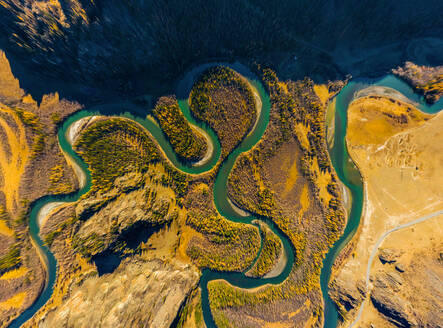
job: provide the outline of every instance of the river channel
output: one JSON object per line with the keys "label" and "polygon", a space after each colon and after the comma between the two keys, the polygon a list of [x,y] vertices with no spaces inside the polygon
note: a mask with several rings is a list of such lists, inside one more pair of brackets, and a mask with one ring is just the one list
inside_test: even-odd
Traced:
{"label": "river channel", "polygon": [[[181,110],[190,123],[199,127],[207,133],[212,141],[214,148],[211,156],[207,162],[199,166],[193,166],[180,161],[160,128],[153,120],[146,118],[147,109],[132,103],[120,103],[98,106],[75,113],[66,120],[59,129],[58,134],[59,143],[62,150],[69,157],[84,171],[86,178],[84,185],[76,192],[68,195],[42,197],[32,204],[29,220],[30,234],[47,268],[46,286],[33,305],[11,323],[9,327],[19,327],[34,315],[51,297],[57,275],[57,260],[40,238],[39,213],[43,206],[53,202],[75,202],[91,188],[91,177],[87,166],[75,152],[67,139],[67,132],[71,124],[85,117],[99,115],[127,117],[140,123],[154,137],[169,161],[178,169],[189,174],[199,174],[211,170],[219,160],[221,152],[220,144],[213,130],[201,122],[195,120],[190,111],[187,98],[197,75],[207,67],[222,64],[226,65],[243,75],[257,92],[261,98],[262,108],[253,129],[231,153],[223,161],[217,173],[214,188],[214,199],[216,207],[220,214],[230,220],[250,224],[256,219],[264,221],[282,241],[287,259],[286,266],[280,274],[273,278],[250,278],[239,272],[220,272],[204,269],[200,282],[202,290],[202,305],[204,320],[208,328],[215,327],[209,305],[207,283],[212,280],[223,279],[235,286],[243,288],[252,288],[268,284],[277,284],[282,282],[288,277],[294,262],[294,252],[289,240],[276,226],[271,220],[253,216],[241,216],[233,208],[227,197],[227,181],[236,159],[242,153],[251,149],[261,138],[269,122],[270,98],[260,81],[245,67],[240,64],[214,63],[199,66],[186,74],[177,85],[177,95]],[[337,96],[336,100],[334,146],[329,150],[332,163],[340,179],[351,193],[352,205],[347,225],[343,234],[326,256],[320,279],[322,291],[325,301],[325,327],[337,327],[338,315],[335,305],[327,295],[327,286],[332,265],[338,253],[354,235],[359,225],[363,199],[363,189],[360,175],[347,152],[345,140],[347,119],[347,109],[356,92],[372,84],[394,88],[418,104],[423,111],[436,112],[440,105],[428,106],[402,81],[390,75],[381,80],[369,82],[350,82]]]}

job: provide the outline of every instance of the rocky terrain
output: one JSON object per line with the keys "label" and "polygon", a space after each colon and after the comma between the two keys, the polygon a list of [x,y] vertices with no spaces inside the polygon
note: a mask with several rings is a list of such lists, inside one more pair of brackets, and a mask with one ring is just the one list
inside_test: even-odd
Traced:
{"label": "rocky terrain", "polygon": [[181,236],[180,231],[184,223],[183,211],[176,206],[176,197],[173,190],[158,184],[163,171],[158,167],[151,174],[143,176],[136,171],[117,178],[108,192],[99,192],[77,202],[65,205],[52,212],[42,229],[42,236],[50,246],[58,261],[58,275],[54,292],[48,302],[25,326],[30,327],[102,326],[128,327],[133,326],[166,327],[172,324],[196,288],[200,274],[196,267],[189,263],[189,259],[180,257],[177,252]]}
{"label": "rocky terrain", "polygon": [[443,66],[430,67],[426,66],[419,66],[411,62],[406,62],[404,66],[393,69],[393,73],[405,80],[409,83],[418,91],[424,94],[427,101],[431,103],[438,101],[443,94]]}
{"label": "rocky terrain", "polygon": [[60,99],[57,93],[46,95],[38,102],[22,89],[19,82],[12,74],[9,62],[4,53],[0,49],[0,291],[0,326],[5,326],[20,312],[34,302],[44,283],[45,273],[37,253],[32,246],[28,233],[27,220],[31,203],[44,195],[51,194],[69,193],[78,187],[74,172],[58,146],[57,135],[57,125],[65,117],[80,108],[79,104]]}
{"label": "rocky terrain", "polygon": [[[376,326],[391,324],[398,327],[439,327],[443,319],[442,302],[443,292],[440,279],[443,273],[443,264],[441,258],[443,247],[441,240],[441,222],[443,215],[401,231],[396,232],[387,238],[378,254],[378,258],[371,272],[371,280],[374,286],[370,296],[371,302],[368,306],[362,318],[362,322],[373,321]],[[387,263],[383,255],[387,253],[391,255]]]}
{"label": "rocky terrain", "polygon": [[362,327],[438,327],[441,304],[441,289],[438,282],[442,268],[439,259],[441,248],[441,216],[431,219],[434,231],[420,229],[421,224],[426,226],[427,221],[411,227],[406,238],[403,231],[393,232],[384,240],[370,269],[370,280],[368,288],[365,283],[368,260],[376,242],[384,233],[393,228],[443,208],[443,196],[439,187],[441,180],[442,159],[438,150],[443,140],[442,129],[443,117],[442,113],[431,115],[422,113],[407,103],[378,96],[367,96],[354,101],[350,106],[347,140],[349,152],[363,176],[365,196],[361,230],[354,238],[354,248],[342,267],[333,274],[333,279],[330,284],[330,295],[336,302],[346,326],[353,322],[360,306],[365,306],[355,325]]}
{"label": "rocky terrain", "polygon": [[147,260],[142,257],[134,257],[125,261],[117,270],[110,274],[102,277],[95,276],[86,280],[78,286],[74,285],[69,288],[69,296],[64,299],[62,305],[44,315],[38,323],[37,327],[83,327],[92,326],[115,327],[169,327],[172,323],[184,302],[198,282],[199,274],[194,267],[175,261]]}

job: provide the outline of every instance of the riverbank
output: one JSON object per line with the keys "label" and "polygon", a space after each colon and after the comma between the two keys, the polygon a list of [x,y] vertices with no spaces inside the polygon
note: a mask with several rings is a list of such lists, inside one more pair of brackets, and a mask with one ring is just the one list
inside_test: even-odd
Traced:
{"label": "riverbank", "polygon": [[65,203],[63,202],[52,202],[44,205],[40,210],[38,216],[38,221],[40,229],[42,229],[45,224],[50,216],[51,212],[52,212],[59,207]]}
{"label": "riverbank", "polygon": [[[292,265],[295,259],[287,258],[284,266],[284,270],[278,275],[272,278],[267,278],[262,280],[245,278],[243,274],[226,272],[214,272],[204,271],[201,284],[205,284],[209,281],[214,281],[218,283],[223,279],[235,285],[242,286],[233,288],[247,295],[251,292],[264,292],[268,289],[270,290],[277,286],[281,288],[285,283],[289,293],[291,287],[295,286],[302,296],[279,300],[281,307],[290,310],[297,310],[303,307],[303,311],[297,312],[301,316],[297,319],[321,322],[321,317],[312,313],[321,306],[320,297],[318,289],[314,289],[310,295],[305,295],[306,291],[301,289],[295,280],[288,281],[287,276],[291,279],[297,279],[294,274],[290,276]],[[260,111],[258,118],[254,125],[254,129],[242,140],[239,147],[234,150],[223,163],[217,176],[214,187],[214,202],[216,203],[217,209],[221,214],[228,213],[230,214],[225,216],[230,220],[249,224],[250,218],[239,215],[231,205],[226,195],[226,182],[237,157],[243,152],[251,149],[262,138],[267,126],[266,116],[263,120],[263,114],[269,115],[268,108],[265,111]],[[281,192],[282,188],[280,176],[285,176],[288,180],[294,179],[288,176],[289,171],[299,170],[300,166],[298,159],[299,152],[293,153],[297,142],[293,141],[285,145],[282,157],[276,156],[272,158],[272,163],[265,162],[269,165],[262,176],[267,179],[267,183],[273,183],[272,188]],[[279,200],[279,205],[285,211],[283,216],[270,216],[274,218],[290,217],[299,212],[290,207],[288,201],[295,204],[299,204],[300,200],[298,196],[303,194],[303,190],[308,190],[308,200],[310,205],[302,210],[305,219],[297,221],[307,229],[312,228],[312,221],[309,219],[317,217],[313,207],[317,204],[312,204],[314,197],[313,192],[308,189],[306,181],[302,177],[297,184],[289,184],[291,191],[294,187],[293,193],[278,192],[278,197],[284,197]],[[163,148],[164,145],[161,140],[157,140],[155,134],[151,133],[150,129],[138,121],[143,129],[152,135],[152,139],[156,141],[164,157],[168,159],[170,163],[179,169],[183,169],[183,172],[189,172],[192,168],[176,165],[169,159],[168,154]],[[208,315],[210,314],[208,294],[202,294],[203,313],[206,321]],[[284,237],[280,230],[273,226],[276,233],[281,238],[285,248],[292,250],[291,246],[288,239]],[[314,301],[309,306],[304,307],[305,296]],[[229,315],[233,315],[233,319],[238,319],[241,311],[235,313],[230,310]],[[300,238],[298,234],[292,234],[294,242],[299,246],[297,238]],[[318,253],[309,253],[308,258],[318,258]],[[309,240],[312,244],[317,245],[319,240]],[[309,216],[305,216],[310,206],[312,206]],[[301,265],[309,265],[311,261],[304,261]],[[49,266],[49,272],[55,275],[55,271],[51,271],[52,266]],[[307,266],[300,268],[303,270],[312,268]],[[269,145],[266,140],[259,144]],[[301,178],[303,174],[297,174],[297,178]],[[288,222],[297,222],[294,218]],[[328,194],[323,192],[321,198]],[[329,268],[326,264],[322,270]],[[272,174],[266,177],[266,172]],[[270,310],[265,305],[264,310]],[[322,188],[326,188],[326,184],[321,186]],[[283,293],[284,297],[290,294]],[[202,286],[203,291],[207,286]],[[295,255],[291,251],[289,255]],[[273,174],[278,171],[280,174]],[[324,223],[323,219],[319,222]],[[262,326],[266,323],[261,322]],[[260,323],[255,320],[254,323]],[[270,106],[269,102],[266,107]],[[286,162],[285,166],[281,165]],[[266,98],[262,98],[267,102]],[[352,200],[348,197],[348,201]]]}
{"label": "riverbank", "polygon": [[[70,125],[66,133],[66,139],[68,143],[72,146],[75,142],[81,133],[81,132],[98,119],[98,116],[91,116],[89,117],[85,117],[76,121]],[[70,156],[60,147],[63,154],[66,160],[71,166],[74,171],[79,183],[79,188],[82,189],[86,184],[87,178],[85,173],[82,168],[78,165],[76,161],[73,160],[71,156]]]}
{"label": "riverbank", "polygon": [[250,216],[250,213],[240,208],[236,205],[228,198],[228,202],[232,208],[235,212],[237,214],[242,217],[246,217]]}
{"label": "riverbank", "polygon": [[[14,322],[15,325],[19,325],[24,322],[37,311],[40,307],[44,305],[51,295],[53,286],[56,278],[57,263],[52,255],[38,237],[39,226],[38,211],[52,198],[48,197],[47,199],[43,199],[33,208],[33,212],[38,214],[31,214],[30,222],[31,230],[35,232],[39,241],[38,246],[48,258],[48,273],[49,277],[48,282],[43,292],[40,296],[38,302],[36,303]],[[62,148],[72,160],[78,162],[78,166],[84,171],[86,177],[88,178],[87,173],[88,169],[72,149],[72,145],[82,128],[84,128],[89,119],[86,119],[72,126],[69,126],[77,120],[89,116],[88,113],[94,113],[94,117],[101,113],[96,110],[102,110],[108,114],[107,110],[114,109],[123,111],[123,108],[117,108],[118,106],[111,105],[111,108],[107,108],[105,104],[90,111],[85,110],[76,114],[65,122],[63,126],[66,130],[60,130],[59,135],[60,143]],[[260,128],[257,135],[252,133],[245,138],[242,143],[247,142],[254,144],[253,142],[257,137],[260,138],[266,119],[262,120],[256,126],[256,130]],[[69,202],[75,201],[88,190],[90,183],[87,178],[84,186],[84,187],[75,194],[64,197]],[[135,118],[137,122],[144,131],[151,132],[148,124],[143,124],[145,119],[139,119]],[[163,144],[159,142],[164,140],[160,139],[157,144],[165,157],[169,160],[171,164],[177,164],[169,159],[169,153],[163,151]],[[189,168],[182,165],[172,165],[189,173],[199,174],[202,172],[192,172],[193,168]],[[46,214],[56,204],[52,204],[44,208],[42,214]],[[121,116],[125,116],[127,120],[132,118],[130,114],[125,113]],[[153,139],[157,139],[156,130],[153,134]],[[96,116],[94,120],[99,119]]]}
{"label": "riverbank", "polygon": [[254,98],[256,113],[256,119],[250,131],[247,136],[249,136],[256,129],[257,125],[259,122],[259,118],[261,117],[263,104],[260,96],[258,91],[256,87],[248,81],[245,77],[241,76],[241,78],[249,87],[250,88]]}
{"label": "riverbank", "polygon": [[262,277],[266,279],[276,277],[282,273],[284,269],[287,264],[288,259],[284,248],[282,247],[281,253],[278,259],[278,261],[275,265],[274,268],[265,275]]}
{"label": "riverbank", "polygon": [[205,140],[207,147],[207,149],[205,154],[202,159],[197,162],[193,163],[193,166],[202,166],[208,163],[214,153],[214,145],[208,133],[204,130],[196,125],[191,125],[191,128],[197,131]]}
{"label": "riverbank", "polygon": [[[443,140],[441,132],[443,127],[443,112],[431,118],[426,114],[422,114],[416,109],[410,109],[410,104],[399,106],[397,101],[391,102],[392,110],[399,116],[402,110],[409,122],[409,115],[415,117],[411,122],[401,123],[387,116],[379,119],[372,117],[371,111],[377,99],[361,98],[349,107],[349,132],[347,136],[348,148],[351,156],[359,167],[365,184],[364,206],[361,227],[355,243],[355,249],[343,267],[339,269],[332,285],[337,284],[336,289],[350,292],[349,296],[343,295],[336,300],[340,305],[348,296],[356,300],[347,316],[347,324],[356,314],[356,309],[364,298],[359,292],[361,285],[368,287],[367,280],[367,265],[371,266],[380,236],[416,218],[421,217],[442,207],[442,195],[438,186],[443,183],[439,171],[439,157],[437,149]],[[388,124],[393,126],[389,131],[372,136],[364,132],[373,120],[379,120],[380,124]],[[384,111],[389,111],[389,107],[384,106]],[[432,137],[433,143],[426,142]]]}

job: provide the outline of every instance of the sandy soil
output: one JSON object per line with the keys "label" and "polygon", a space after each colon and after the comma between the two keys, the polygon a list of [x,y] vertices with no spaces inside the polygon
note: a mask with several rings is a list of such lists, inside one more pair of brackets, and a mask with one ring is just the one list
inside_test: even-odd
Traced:
{"label": "sandy soil", "polygon": [[[92,116],[90,117],[86,117],[79,120],[70,125],[66,133],[66,138],[69,143],[73,145],[83,130],[98,118],[98,116]],[[84,187],[86,183],[86,176],[84,172],[76,162],[72,160],[70,156],[63,152],[66,160],[74,171],[78,179],[80,188]]]}
{"label": "sandy soil", "polygon": [[88,117],[85,117],[76,121],[69,126],[68,129],[66,133],[66,137],[67,141],[71,144],[75,143],[81,132],[88,126],[98,118],[98,116],[92,116]]}
{"label": "sandy soil", "polygon": [[234,211],[239,215],[245,217],[249,216],[249,213],[244,210],[240,208],[236,205],[228,198],[228,201]]}
{"label": "sandy soil", "polygon": [[355,96],[355,98],[360,98],[371,95],[376,95],[385,97],[392,98],[399,100],[403,102],[408,103],[414,106],[417,106],[417,103],[415,103],[398,91],[394,89],[388,87],[378,86],[371,86],[369,87],[364,89],[358,92]]}
{"label": "sandy soil", "polygon": [[280,256],[277,263],[275,264],[274,268],[265,275],[262,277],[267,278],[271,278],[276,277],[282,273],[286,265],[287,261],[287,255],[283,247],[282,248],[281,254]]}
{"label": "sandy soil", "polygon": [[39,224],[40,228],[42,228],[44,226],[48,219],[51,215],[50,215],[55,209],[64,204],[66,203],[62,202],[50,202],[52,203],[48,203],[41,208],[38,214],[38,218],[37,220]]}
{"label": "sandy soil", "polygon": [[[365,111],[353,106],[349,110],[349,122],[347,142],[350,154],[359,167],[364,179],[364,200],[361,232],[353,255],[339,272],[339,274],[350,273],[355,278],[355,282],[365,279],[368,260],[377,240],[387,231],[399,225],[409,222],[437,211],[443,209],[443,191],[441,187],[443,183],[443,155],[441,148],[443,141],[443,111],[435,115],[432,119],[414,121],[415,127],[411,128],[406,124],[399,126],[392,126],[393,134],[388,131],[384,134],[373,139],[361,138],[350,138],[353,134],[358,137],[358,133],[352,129],[360,129],[361,119],[365,117]],[[417,233],[411,241],[418,240],[426,236]],[[399,238],[396,243],[403,243],[407,241]],[[384,107],[388,113],[390,108]],[[440,232],[440,240],[443,235]]]}
{"label": "sandy soil", "polygon": [[207,150],[203,158],[197,162],[192,165],[195,166],[201,166],[207,163],[211,158],[213,154],[214,150],[214,146],[212,141],[209,135],[204,130],[199,127],[195,125],[190,124],[191,128],[195,129],[199,134],[203,136],[207,145]]}
{"label": "sandy soil", "polygon": [[258,91],[246,78],[242,77],[242,78],[249,86],[250,87],[253,94],[255,103],[256,111],[256,120],[248,135],[252,133],[252,131],[254,131],[257,124],[258,124],[260,116],[261,116],[262,108],[262,102],[259,94]]}

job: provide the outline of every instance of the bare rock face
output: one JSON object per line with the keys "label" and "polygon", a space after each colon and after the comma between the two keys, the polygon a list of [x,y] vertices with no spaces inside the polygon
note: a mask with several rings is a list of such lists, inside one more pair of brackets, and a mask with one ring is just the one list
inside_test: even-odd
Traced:
{"label": "bare rock face", "polygon": [[100,277],[96,276],[85,280],[82,284],[72,286],[62,304],[53,311],[46,313],[38,323],[38,327],[124,327],[169,327],[177,315],[180,308],[197,284],[199,280],[199,274],[196,268],[173,260],[168,263],[160,260],[143,260],[139,258],[133,258],[121,264],[115,272]]}
{"label": "bare rock face", "polygon": [[7,100],[12,101],[18,101],[25,95],[23,90],[20,88],[19,81],[12,74],[9,62],[4,52],[0,50],[0,91],[1,89],[0,99],[3,101]]}
{"label": "bare rock face", "polygon": [[357,308],[360,305],[364,298],[366,293],[364,283],[365,282],[361,281],[356,282],[350,277],[346,277],[346,275],[340,275],[333,281],[331,283],[329,287],[329,294],[332,299],[340,306],[344,308],[343,310],[347,312]]}
{"label": "bare rock face", "polygon": [[418,326],[416,321],[408,303],[408,302],[398,295],[382,287],[376,287],[371,294],[371,300],[374,305],[381,314],[385,315],[388,319],[390,321],[399,327],[405,328]]}
{"label": "bare rock face", "polygon": [[441,284],[441,278],[443,271],[443,267],[437,257],[428,256],[429,254],[418,253],[413,256],[409,265],[404,264],[405,259],[399,258],[397,262],[390,264],[386,263],[370,278],[374,286],[370,296],[372,303],[383,318],[399,327],[430,327],[435,328],[442,327],[443,317],[443,307],[442,300],[443,290]]}
{"label": "bare rock face", "polygon": [[403,284],[403,280],[401,276],[395,272],[389,272],[382,272],[377,275],[375,279],[374,285],[377,287],[382,288],[388,288],[388,287],[394,291],[398,292],[399,291],[402,284]]}
{"label": "bare rock face", "polygon": [[379,253],[379,258],[382,263],[392,263],[396,262],[397,258],[401,255],[398,251],[391,249],[381,249]]}

